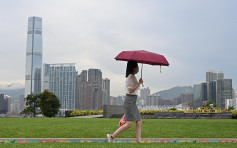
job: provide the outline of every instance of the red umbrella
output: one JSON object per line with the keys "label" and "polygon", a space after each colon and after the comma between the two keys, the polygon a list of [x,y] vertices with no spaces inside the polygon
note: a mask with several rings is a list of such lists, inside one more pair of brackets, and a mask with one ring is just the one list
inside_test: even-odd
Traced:
{"label": "red umbrella", "polygon": [[[143,66],[143,62],[145,64],[156,65],[165,66],[169,66],[169,64],[165,57],[162,55],[151,52],[150,52],[143,50],[138,50],[136,51],[124,51],[120,53],[120,54],[115,57],[116,60],[127,61],[135,61],[139,63],[142,63],[142,67]],[[142,68],[141,69],[141,78],[142,76]]]}

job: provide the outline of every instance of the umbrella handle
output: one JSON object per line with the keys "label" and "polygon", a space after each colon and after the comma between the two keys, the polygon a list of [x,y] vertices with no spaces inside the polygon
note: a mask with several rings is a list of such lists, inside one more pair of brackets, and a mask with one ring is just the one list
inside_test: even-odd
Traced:
{"label": "umbrella handle", "polygon": [[[143,64],[142,62],[141,73],[141,77],[142,79],[142,74]],[[144,87],[143,83],[142,82],[142,87]]]}
{"label": "umbrella handle", "polygon": [[143,64],[142,62],[141,73],[141,77],[142,79],[142,74]]}

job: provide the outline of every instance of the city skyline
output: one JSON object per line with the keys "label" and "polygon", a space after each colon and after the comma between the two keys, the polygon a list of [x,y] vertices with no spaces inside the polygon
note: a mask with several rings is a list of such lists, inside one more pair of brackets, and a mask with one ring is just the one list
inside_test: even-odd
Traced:
{"label": "city skyline", "polygon": [[[110,1],[104,0],[100,2],[89,1],[78,1],[64,2],[49,1],[32,2],[28,0],[21,2],[16,0],[14,5],[10,2],[4,2],[0,7],[0,15],[2,19],[0,26],[0,46],[1,50],[0,59],[2,70],[0,74],[0,85],[11,84],[15,82],[24,85],[25,71],[25,53],[27,37],[27,18],[31,16],[38,16],[43,18],[43,24],[44,28],[43,35],[43,59],[44,63],[76,63],[76,69],[79,71],[92,68],[101,69],[105,77],[110,79],[110,92],[111,96],[124,95],[124,89],[126,62],[115,61],[114,57],[123,50],[139,50],[143,49],[165,55],[170,63],[170,67],[162,67],[162,74],[159,67],[146,65],[143,66],[144,86],[150,88],[152,93],[179,85],[181,86],[198,84],[205,81],[205,77],[204,73],[209,70],[221,71],[225,72],[225,78],[232,78],[233,89],[237,89],[237,71],[235,67],[237,51],[237,44],[235,40],[237,37],[237,11],[234,6],[237,5],[237,2],[231,0],[227,2],[207,0],[206,2],[184,0],[175,2],[165,1],[150,1],[146,2],[138,1]],[[139,72],[137,78],[141,77]]]}

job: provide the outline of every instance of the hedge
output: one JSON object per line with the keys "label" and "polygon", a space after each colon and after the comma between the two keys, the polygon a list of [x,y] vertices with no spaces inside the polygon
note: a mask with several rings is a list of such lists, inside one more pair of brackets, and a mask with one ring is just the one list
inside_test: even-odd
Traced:
{"label": "hedge", "polygon": [[237,119],[237,110],[231,111],[232,113],[232,117],[236,119]]}
{"label": "hedge", "polygon": [[143,110],[145,111],[140,111],[140,114],[148,114],[152,115],[156,112],[183,112],[185,111],[175,110],[171,110],[167,111],[161,110]]}
{"label": "hedge", "polygon": [[94,111],[84,110],[76,110],[71,113],[70,114],[71,117],[75,116],[79,116],[92,115],[96,115],[103,114],[103,110]]}

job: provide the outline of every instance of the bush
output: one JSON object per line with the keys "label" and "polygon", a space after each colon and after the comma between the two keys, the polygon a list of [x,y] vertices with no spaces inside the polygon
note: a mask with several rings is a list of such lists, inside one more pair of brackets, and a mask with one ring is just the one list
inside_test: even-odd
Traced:
{"label": "bush", "polygon": [[71,113],[70,114],[71,117],[75,116],[79,116],[92,115],[96,115],[103,114],[103,110],[94,111],[82,110],[76,110]]}
{"label": "bush", "polygon": [[232,111],[232,117],[236,119],[237,119],[237,110],[233,110],[235,111]]}
{"label": "bush", "polygon": [[171,108],[167,111],[174,111],[178,109],[175,108]]}
{"label": "bush", "polygon": [[140,111],[140,114],[143,114],[152,115],[156,112],[183,112],[185,111],[175,110],[171,110],[167,111],[161,110],[143,110],[145,111]]}

